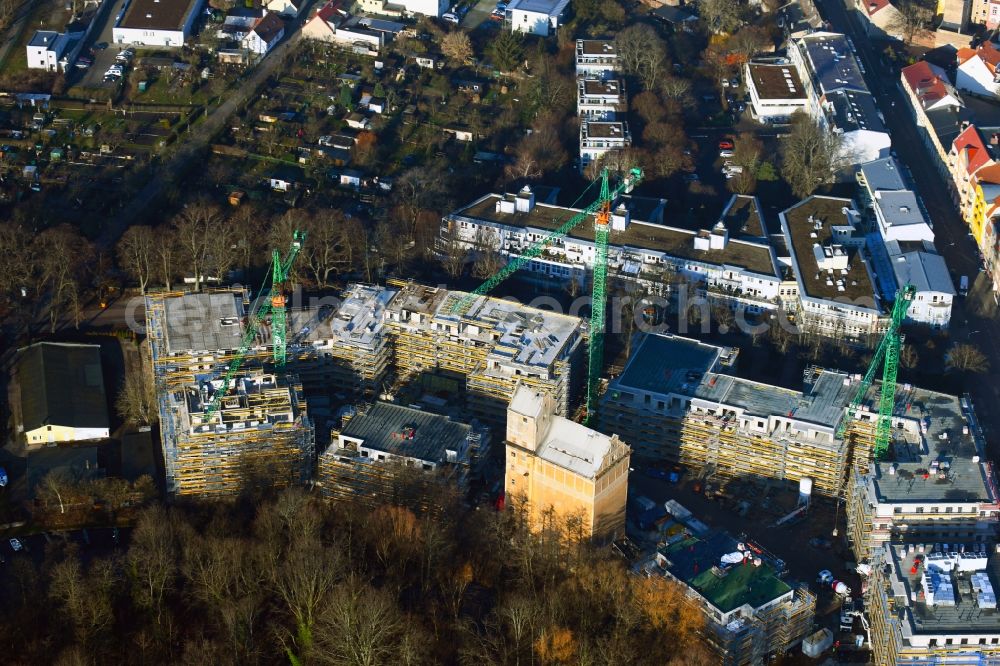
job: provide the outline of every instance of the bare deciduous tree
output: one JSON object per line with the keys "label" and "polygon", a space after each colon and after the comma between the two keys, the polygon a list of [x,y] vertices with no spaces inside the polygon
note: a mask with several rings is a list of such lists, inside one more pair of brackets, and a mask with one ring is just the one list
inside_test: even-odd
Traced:
{"label": "bare deciduous tree", "polygon": [[987,358],[975,345],[967,343],[956,343],[949,350],[946,355],[946,367],[950,370],[962,372],[986,373],[989,368],[989,362]]}
{"label": "bare deciduous tree", "polygon": [[135,225],[128,228],[122,236],[116,247],[118,263],[128,276],[138,283],[141,293],[145,294],[146,289],[156,269],[156,247],[157,241],[155,232],[151,227],[144,225]]}
{"label": "bare deciduous tree", "polygon": [[158,407],[153,382],[146,374],[142,367],[135,366],[128,369],[125,375],[123,383],[115,404],[119,416],[130,426],[150,425],[158,419]]}
{"label": "bare deciduous tree", "polygon": [[797,197],[803,198],[814,192],[820,185],[832,182],[839,171],[849,165],[852,161],[845,148],[842,135],[831,132],[824,128],[817,122],[800,111],[793,115],[791,131],[781,143],[781,173]]}
{"label": "bare deciduous tree", "polygon": [[933,20],[935,12],[935,5],[921,0],[902,0],[893,4],[897,11],[893,14],[885,28],[888,34],[901,36],[906,44],[910,44],[919,35],[928,31],[927,25]]}

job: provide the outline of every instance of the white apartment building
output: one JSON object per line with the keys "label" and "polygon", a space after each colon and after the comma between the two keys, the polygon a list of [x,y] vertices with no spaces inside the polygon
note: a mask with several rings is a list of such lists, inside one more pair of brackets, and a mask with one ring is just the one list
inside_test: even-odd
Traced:
{"label": "white apartment building", "polygon": [[868,261],[864,255],[865,237],[860,230],[860,215],[851,200],[813,195],[779,214],[783,234],[788,240],[789,250],[797,284],[798,300],[796,323],[807,331],[830,337],[869,340],[884,330],[887,321]]}
{"label": "white apartment building", "polygon": [[577,114],[582,121],[613,121],[618,119],[620,114],[624,114],[627,109],[627,97],[624,79],[613,79],[586,78],[577,80]]}
{"label": "white apartment building", "polygon": [[[609,275],[615,279],[635,280],[655,293],[666,293],[677,277],[697,284],[707,297],[752,313],[777,308],[782,273],[772,248],[768,243],[755,197],[733,196],[713,230],[685,228],[664,224],[664,200],[624,196],[613,205],[611,242],[608,257]],[[509,260],[535,242],[543,239],[581,210],[536,202],[534,192],[527,186],[516,195],[489,194],[442,218],[441,237],[473,251],[487,244]],[[543,254],[532,259],[523,269],[561,280],[574,280],[582,285],[595,259],[593,222],[585,219],[563,239],[552,242]]]}
{"label": "white apartment building", "polygon": [[566,9],[569,4],[569,0],[512,0],[508,3],[505,16],[506,25],[514,32],[543,36],[548,36],[554,33],[561,23]]}
{"label": "white apartment building", "polygon": [[905,177],[900,164],[894,158],[890,157],[860,165],[856,178],[861,186],[861,195],[874,217],[876,229],[867,239],[867,245],[882,295],[887,302],[893,300],[898,289],[910,283],[917,291],[908,311],[906,320],[939,329],[947,328],[950,322],[954,288],[944,260],[935,250],[933,230],[919,198],[909,188],[909,179]]}
{"label": "white apartment building", "polygon": [[750,98],[752,112],[759,121],[767,123],[778,123],[787,122],[793,113],[800,110],[806,110],[809,100],[804,87],[794,66],[786,64],[778,64],[749,62],[744,67],[744,78]]}
{"label": "white apartment building", "polygon": [[618,69],[618,57],[614,41],[610,40],[592,40],[578,39],[576,43],[576,73],[578,77],[597,78],[612,78]]}
{"label": "white apartment building", "polygon": [[891,142],[881,114],[868,88],[857,60],[844,34],[819,31],[800,37],[788,49],[789,56],[797,70],[808,97],[807,112],[831,130],[844,136],[846,155],[856,164],[873,160],[888,155]]}
{"label": "white apartment building", "polygon": [[621,121],[581,121],[579,144],[580,148],[580,155],[579,168],[582,174],[590,164],[597,162],[606,154],[613,151],[618,151],[631,146],[632,141],[627,122]]}

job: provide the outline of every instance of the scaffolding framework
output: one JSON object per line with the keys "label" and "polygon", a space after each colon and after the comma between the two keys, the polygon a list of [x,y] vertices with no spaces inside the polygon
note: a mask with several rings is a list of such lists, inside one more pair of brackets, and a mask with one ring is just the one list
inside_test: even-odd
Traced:
{"label": "scaffolding framework", "polygon": [[[166,304],[169,299],[187,297],[181,293],[149,295],[146,300],[147,328],[152,368],[159,406],[161,434],[168,491],[174,494],[208,497],[235,494],[253,486],[281,487],[304,482],[310,477],[315,445],[314,430],[308,415],[301,383],[294,374],[282,372],[276,374],[265,371],[267,349],[263,346],[252,348],[225,394],[215,397],[224,388],[218,378],[234,357],[236,350],[171,350],[167,337]],[[246,294],[236,289],[211,292],[228,294],[246,306]],[[190,326],[213,326],[215,321],[192,321]]]}

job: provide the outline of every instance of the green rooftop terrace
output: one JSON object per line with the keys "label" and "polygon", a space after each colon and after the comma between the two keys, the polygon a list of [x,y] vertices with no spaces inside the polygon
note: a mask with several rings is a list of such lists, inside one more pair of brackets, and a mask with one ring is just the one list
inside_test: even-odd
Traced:
{"label": "green rooftop terrace", "polygon": [[726,613],[745,605],[756,609],[792,591],[791,587],[777,576],[773,567],[766,561],[755,567],[752,561],[733,565],[721,565],[721,556],[737,550],[737,542],[727,534],[719,532],[699,537],[690,537],[661,549],[660,553],[668,560],[667,572],[696,591],[721,612]]}

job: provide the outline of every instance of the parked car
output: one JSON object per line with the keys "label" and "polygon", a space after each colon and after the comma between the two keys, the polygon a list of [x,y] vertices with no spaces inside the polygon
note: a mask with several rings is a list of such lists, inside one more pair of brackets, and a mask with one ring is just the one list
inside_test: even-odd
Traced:
{"label": "parked car", "polygon": [[6,471],[3,467],[0,467],[0,487],[5,487],[8,483],[8,475]]}
{"label": "parked car", "polygon": [[824,569],[820,571],[817,578],[817,582],[821,584],[831,584],[834,580],[832,572]]}
{"label": "parked car", "polygon": [[93,64],[93,60],[91,58],[84,56],[77,58],[74,66],[79,69],[87,69]]}
{"label": "parked car", "polygon": [[724,149],[719,151],[719,157],[726,158],[732,157],[735,155],[734,154],[733,150],[729,149]]}
{"label": "parked car", "polygon": [[683,180],[686,182],[696,182],[700,180],[699,174],[695,173],[689,173],[684,175]]}
{"label": "parked car", "polygon": [[734,145],[733,141],[726,139],[719,141],[718,146],[719,150],[734,150]]}
{"label": "parked car", "polygon": [[23,545],[18,538],[14,538],[9,539],[9,543],[14,552],[18,552],[23,550]]}
{"label": "parked car", "polygon": [[443,20],[457,25],[460,21],[459,17],[454,13],[449,12],[442,15]]}

